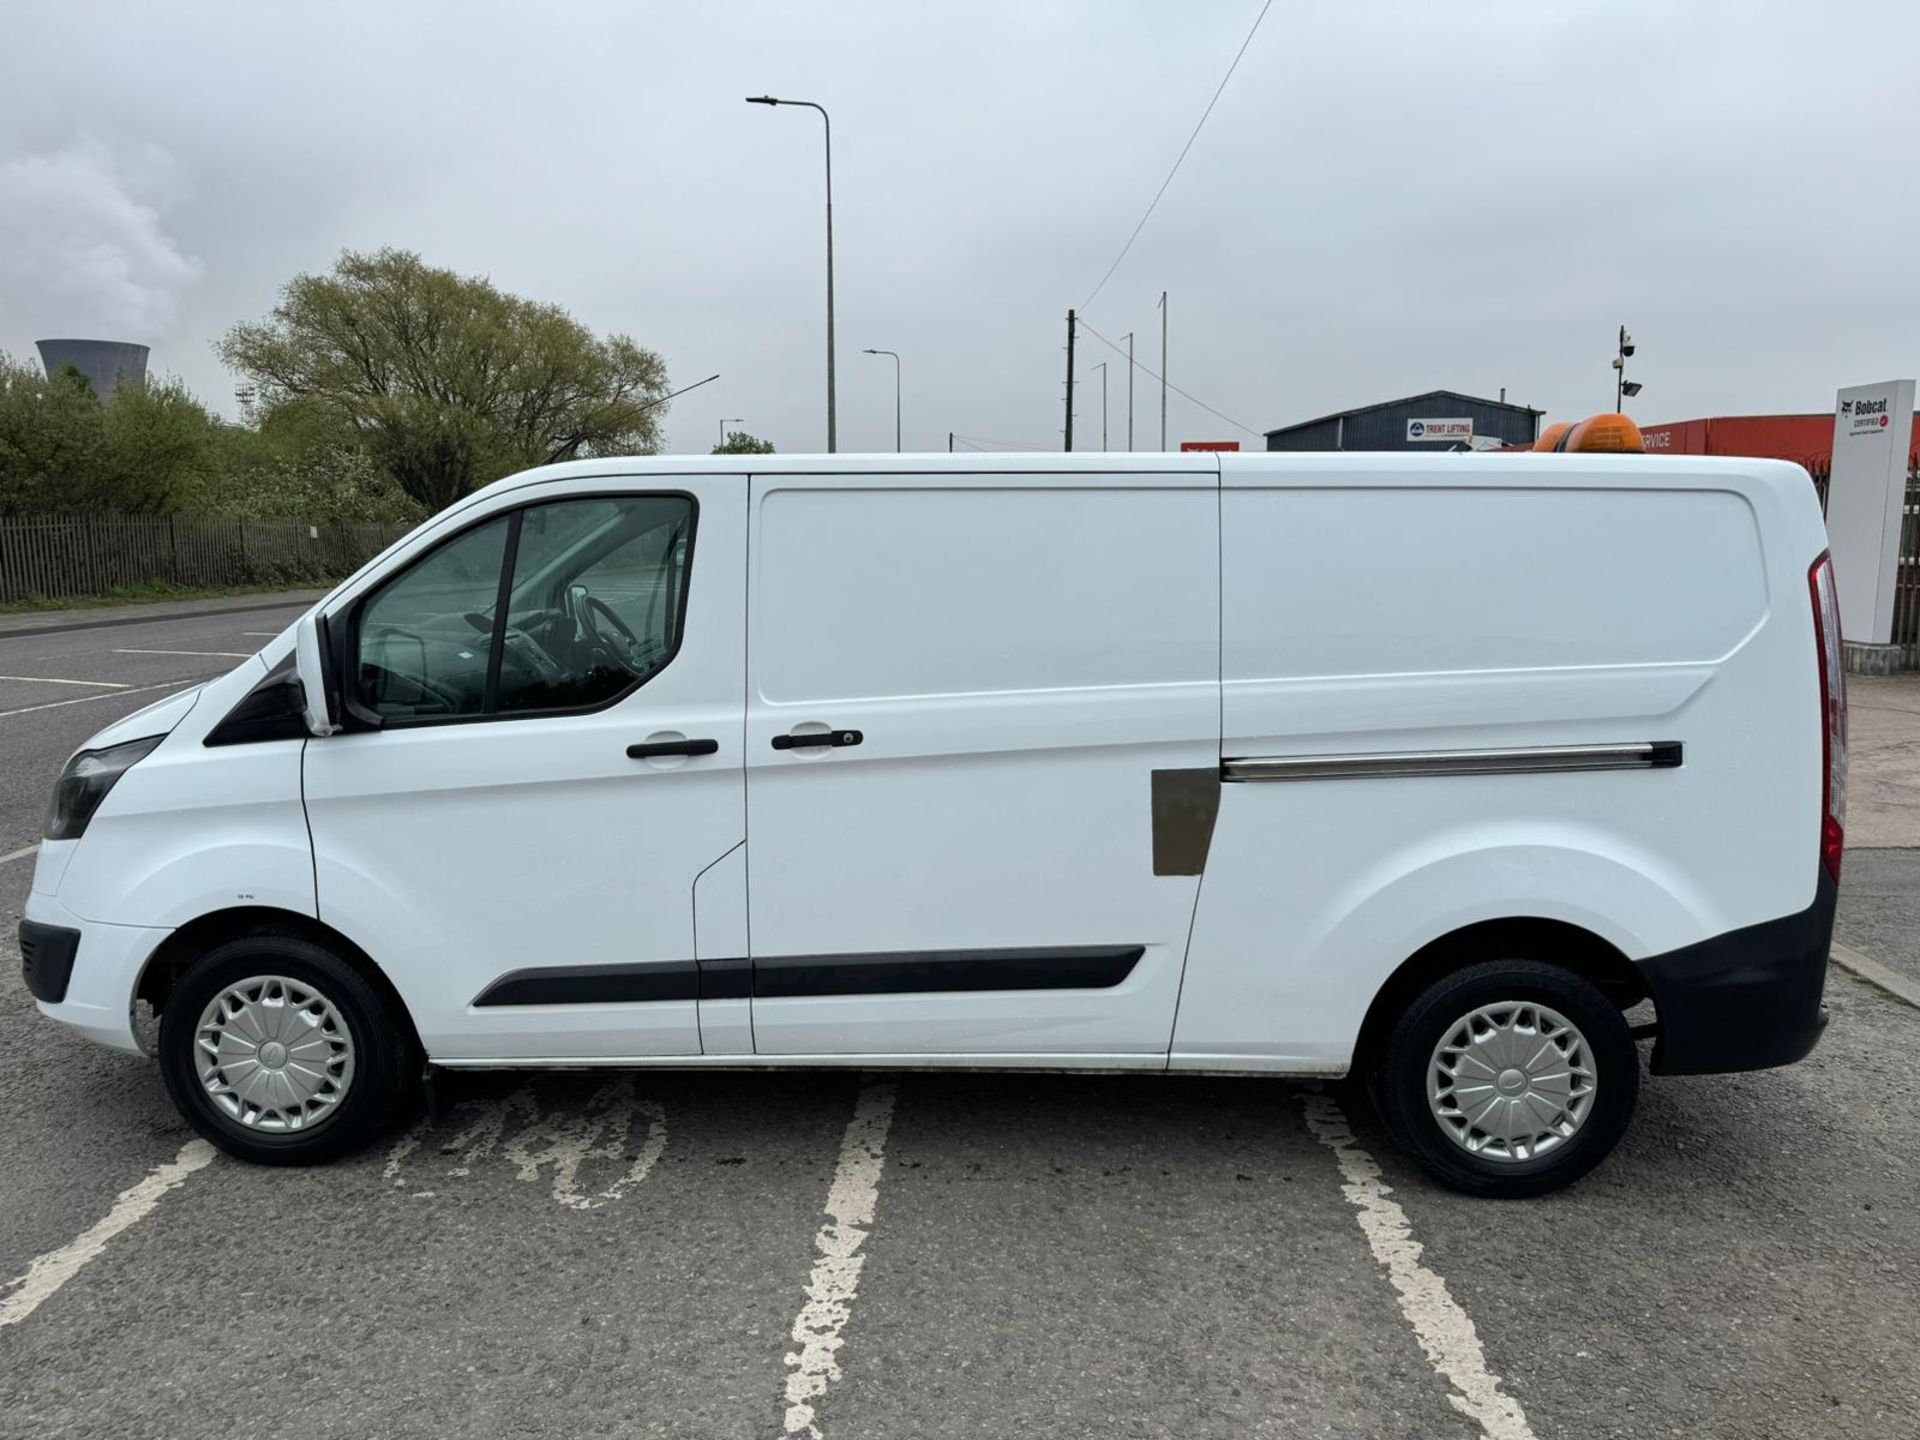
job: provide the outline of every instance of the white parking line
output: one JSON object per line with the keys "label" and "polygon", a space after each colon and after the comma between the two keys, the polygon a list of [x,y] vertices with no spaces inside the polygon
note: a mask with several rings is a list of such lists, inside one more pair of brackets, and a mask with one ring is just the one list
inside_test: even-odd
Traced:
{"label": "white parking line", "polygon": [[279,631],[271,632],[252,632],[244,631],[239,633],[246,637],[255,638],[275,638],[283,632]]}
{"label": "white parking line", "polygon": [[1451,1404],[1479,1426],[1487,1440],[1536,1440],[1519,1402],[1500,1391],[1500,1379],[1489,1370],[1473,1322],[1451,1295],[1442,1277],[1422,1263],[1423,1246],[1412,1238],[1410,1222],[1401,1206],[1393,1199],[1376,1161],[1358,1142],[1338,1104],[1331,1096],[1310,1094],[1304,1097],[1307,1124],[1314,1137],[1334,1153],[1344,1181],[1343,1189],[1377,1262],[1386,1270],[1402,1311],[1432,1367],[1452,1385]]}
{"label": "white parking line", "polygon": [[89,686],[110,689],[123,689],[130,688],[130,682],[99,682],[52,677],[0,675],[0,681]]}
{"label": "white parking line", "polygon": [[859,1251],[873,1220],[885,1145],[897,1096],[894,1084],[876,1083],[863,1087],[845,1134],[825,1208],[827,1220],[816,1235],[817,1258],[806,1289],[807,1298],[790,1331],[793,1345],[784,1358],[788,1368],[784,1433],[820,1440],[814,1404],[841,1375],[836,1355],[843,1342],[842,1332],[850,1316],[865,1258]]}
{"label": "white parking line", "polygon": [[145,686],[129,687],[123,690],[53,702],[49,702],[0,712],[0,718],[8,717],[76,704],[164,689],[184,689],[200,682],[193,679],[177,679]]}
{"label": "white parking line", "polygon": [[159,1166],[119,1196],[105,1216],[68,1245],[36,1257],[23,1274],[0,1289],[0,1328],[24,1321],[92,1259],[96,1259],[110,1241],[150,1213],[164,1195],[213,1160],[215,1151],[206,1140],[196,1139],[184,1145],[174,1160]]}
{"label": "white parking line", "polygon": [[37,853],[40,848],[39,842],[5,855],[0,855],[0,865],[16,860],[26,858]]}
{"label": "white parking line", "polygon": [[223,658],[250,658],[254,652],[237,652],[136,648],[117,648],[112,653],[120,654],[135,654],[181,656],[199,656]]}
{"label": "white parking line", "polygon": [[1864,954],[1838,942],[1831,945],[1830,957],[1838,965],[1910,1005],[1920,1008],[1920,984]]}

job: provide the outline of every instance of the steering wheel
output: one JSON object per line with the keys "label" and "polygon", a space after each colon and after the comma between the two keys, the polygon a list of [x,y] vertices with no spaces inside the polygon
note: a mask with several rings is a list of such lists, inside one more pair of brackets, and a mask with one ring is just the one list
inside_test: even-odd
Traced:
{"label": "steering wheel", "polygon": [[591,638],[609,651],[614,647],[601,623],[603,619],[620,643],[626,667],[637,671],[644,663],[642,642],[631,628],[605,601],[586,593],[582,598],[582,609]]}

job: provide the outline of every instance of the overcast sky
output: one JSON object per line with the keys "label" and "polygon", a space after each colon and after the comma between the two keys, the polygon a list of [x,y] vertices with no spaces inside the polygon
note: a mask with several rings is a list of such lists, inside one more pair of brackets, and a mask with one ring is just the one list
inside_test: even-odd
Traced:
{"label": "overcast sky", "polygon": [[[293,273],[325,269],[342,248],[405,247],[658,349],[676,385],[722,374],[671,408],[666,448],[705,451],[727,416],[789,451],[824,447],[824,258],[820,123],[813,112],[745,106],[748,93],[815,99],[833,112],[841,449],[891,449],[893,369],[868,346],[903,354],[907,449],[945,449],[949,430],[994,446],[1059,447],[1065,311],[1087,298],[1152,197],[1259,9],[1259,0],[969,0],[965,3],[198,4],[8,6],[0,25],[0,346],[22,356],[44,334],[140,340],[208,400],[231,412],[233,383],[210,347],[228,325],[265,314]],[[1170,291],[1172,381],[1253,431],[1434,387],[1511,397],[1565,418],[1609,407],[1614,327],[1634,332],[1640,420],[1830,408],[1836,386],[1920,371],[1919,5],[1910,0],[1277,3],[1159,209],[1086,318],[1158,368],[1160,291]],[[1077,444],[1099,444],[1101,343],[1083,332]],[[1174,395],[1168,441],[1255,437]],[[1158,385],[1139,376],[1136,442],[1158,444]],[[1126,384],[1120,362],[1109,373],[1111,444],[1125,445]]]}

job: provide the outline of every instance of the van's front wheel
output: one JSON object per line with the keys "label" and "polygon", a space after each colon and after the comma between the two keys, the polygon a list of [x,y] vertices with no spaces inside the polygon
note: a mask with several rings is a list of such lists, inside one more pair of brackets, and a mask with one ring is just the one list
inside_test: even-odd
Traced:
{"label": "van's front wheel", "polygon": [[1374,1089],[1394,1140],[1431,1176],[1454,1189],[1481,1196],[1524,1197],[1560,1188],[1586,1174],[1612,1151],[1631,1118],[1639,1088],[1639,1058],[1623,1014],[1590,981],[1553,965],[1519,960],[1482,962],[1444,976],[1415,998],[1393,1027],[1379,1062]]}
{"label": "van's front wheel", "polygon": [[242,1159],[268,1164],[316,1164],[362,1148],[384,1129],[403,1094],[409,1045],[387,1002],[355,967],[319,944],[294,935],[262,934],[235,938],[212,948],[180,978],[162,1013],[157,1047],[164,1080],[177,1107],[199,1132],[223,1150]]}

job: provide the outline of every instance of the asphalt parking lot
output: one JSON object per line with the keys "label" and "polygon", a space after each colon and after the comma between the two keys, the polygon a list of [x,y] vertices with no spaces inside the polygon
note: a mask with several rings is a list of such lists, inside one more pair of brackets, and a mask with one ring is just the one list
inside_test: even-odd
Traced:
{"label": "asphalt parking lot", "polygon": [[[1835,970],[1828,1038],[1802,1066],[1743,1077],[1648,1081],[1636,1124],[1614,1159],[1573,1191],[1531,1203],[1476,1203],[1435,1189],[1404,1164],[1345,1092],[1262,1081],[1044,1076],[663,1074],[457,1077],[442,1126],[402,1128],[374,1153],[321,1171],[267,1171],[212,1158],[175,1115],[150,1064],[92,1048],[39,1019],[19,980],[14,938],[49,785],[68,752],[113,718],[234,664],[299,611],[290,606],[0,638],[0,969],[0,1436],[778,1436],[978,1436],[1723,1437],[1920,1435],[1919,1305],[1920,1011]],[[1878,850],[1849,857],[1841,938],[1893,964],[1911,956],[1920,901],[1920,851]]]}

